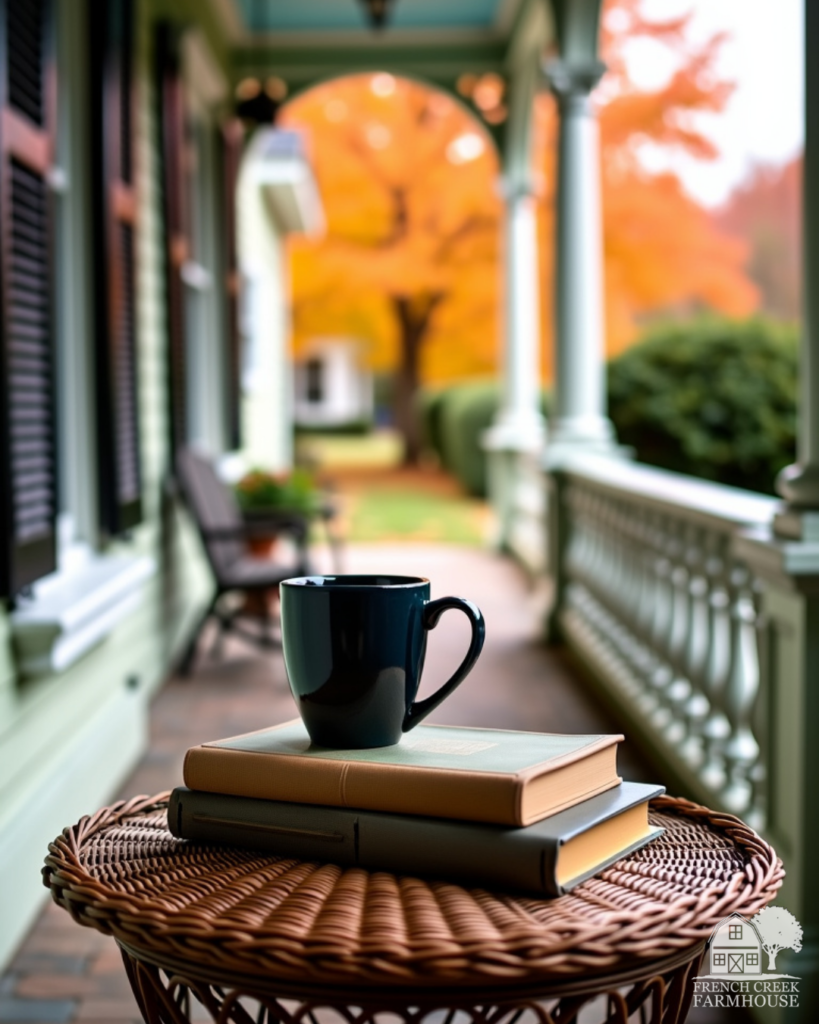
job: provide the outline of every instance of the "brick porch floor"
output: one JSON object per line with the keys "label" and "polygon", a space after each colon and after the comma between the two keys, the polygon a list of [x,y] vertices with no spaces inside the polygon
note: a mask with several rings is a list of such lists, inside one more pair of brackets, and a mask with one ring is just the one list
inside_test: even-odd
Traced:
{"label": "brick porch floor", "polygon": [[[446,547],[358,547],[347,552],[345,571],[377,571],[427,575],[432,581],[433,597],[455,594],[471,598],[482,608],[488,627],[484,653],[467,682],[436,711],[433,722],[572,732],[616,731],[617,727],[594,702],[563,653],[547,649],[539,642],[540,604],[515,565],[488,552]],[[122,797],[165,790],[181,782],[182,757],[192,743],[247,731],[296,716],[279,652],[261,656],[251,648],[232,641],[219,663],[203,656],[191,680],[171,679],[153,701],[150,749],[118,795]],[[5,975],[0,978],[0,1021],[33,1024],[100,1021],[109,1024],[137,1024],[141,1021],[113,940],[76,925],[64,911],[48,903]],[[423,691],[434,689],[458,663],[467,643],[468,627],[463,616],[448,613],[431,636]],[[652,778],[635,751],[625,746],[619,759],[623,776],[635,780]],[[743,1024],[744,1014],[737,1010],[730,1015],[691,1015],[696,1024]]]}

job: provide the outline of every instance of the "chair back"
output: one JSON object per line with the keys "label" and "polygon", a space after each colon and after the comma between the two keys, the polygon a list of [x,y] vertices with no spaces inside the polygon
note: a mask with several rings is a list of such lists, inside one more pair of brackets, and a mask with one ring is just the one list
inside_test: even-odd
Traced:
{"label": "chair back", "polygon": [[[189,448],[184,448],[177,457],[177,476],[186,504],[198,527],[212,569],[218,580],[224,571],[246,553],[244,543],[239,532],[243,524],[241,511],[232,492],[217,475],[211,461],[201,454]],[[213,539],[208,536],[209,531],[237,529],[236,539]]]}

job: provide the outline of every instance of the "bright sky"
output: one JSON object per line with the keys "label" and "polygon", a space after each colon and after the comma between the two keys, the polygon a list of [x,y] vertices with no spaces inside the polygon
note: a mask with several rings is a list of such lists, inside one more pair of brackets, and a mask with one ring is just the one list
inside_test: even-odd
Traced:
{"label": "bright sky", "polygon": [[[741,182],[754,162],[783,163],[801,149],[803,137],[803,0],[645,0],[644,10],[649,16],[663,17],[694,9],[693,31],[704,38],[718,31],[727,31],[731,37],[724,45],[720,70],[738,85],[723,115],[703,118],[702,124],[721,149],[721,158],[711,163],[680,160],[675,166],[689,191],[702,202],[713,206],[723,201],[734,186]],[[668,73],[667,59],[652,46],[634,47],[629,55],[634,77],[650,86]],[[646,160],[658,168],[655,154],[646,153]]]}

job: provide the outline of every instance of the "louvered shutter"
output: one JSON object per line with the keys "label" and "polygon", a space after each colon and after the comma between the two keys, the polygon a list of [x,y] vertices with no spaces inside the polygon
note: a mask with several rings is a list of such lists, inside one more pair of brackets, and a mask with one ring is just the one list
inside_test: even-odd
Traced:
{"label": "louvered shutter", "polygon": [[170,443],[173,462],[177,451],[188,441],[188,418],[185,299],[182,271],[190,250],[187,227],[185,193],[185,121],[184,98],[180,67],[179,30],[168,22],[157,26],[156,50],[158,85],[165,249],[166,309]]}
{"label": "louvered shutter", "polygon": [[54,356],[52,332],[52,210],[46,179],[52,162],[56,66],[54,60],[53,15],[51,0],[0,0],[0,236],[0,461],[0,589],[4,596],[12,596],[56,567],[57,470],[55,444]]}
{"label": "louvered shutter", "polygon": [[240,121],[234,118],[222,127],[224,234],[226,338],[226,401],[228,440],[230,449],[238,449],[241,445],[241,346],[239,296],[240,283],[238,270],[236,228],[236,192],[239,168],[242,153],[244,132]]}
{"label": "louvered shutter", "polygon": [[93,9],[91,20],[92,129],[95,217],[95,289],[97,346],[98,456],[101,529],[109,536],[118,535],[138,524],[142,517],[138,401],[136,313],[136,263],[135,240],[136,201],[134,175],[133,0],[109,0]]}

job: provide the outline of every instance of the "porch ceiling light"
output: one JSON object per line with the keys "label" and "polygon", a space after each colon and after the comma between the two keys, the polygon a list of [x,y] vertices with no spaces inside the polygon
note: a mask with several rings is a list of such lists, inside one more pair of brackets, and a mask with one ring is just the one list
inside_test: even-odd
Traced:
{"label": "porch ceiling light", "polygon": [[385,27],[390,7],[395,0],[362,0],[369,20],[372,27],[377,30],[381,29]]}

